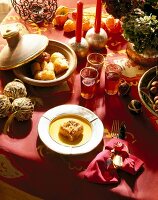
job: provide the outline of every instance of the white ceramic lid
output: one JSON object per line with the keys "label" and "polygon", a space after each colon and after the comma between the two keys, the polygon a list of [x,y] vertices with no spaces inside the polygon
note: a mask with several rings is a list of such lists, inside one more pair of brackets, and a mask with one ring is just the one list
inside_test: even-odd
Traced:
{"label": "white ceramic lid", "polygon": [[38,56],[44,51],[47,46],[49,41],[47,37],[43,35],[35,34],[29,34],[21,35],[20,36],[19,31],[17,28],[13,28],[15,29],[9,30],[9,29],[2,35],[4,39],[6,39],[8,44],[4,47],[0,53],[0,70],[7,70],[15,68],[27,63],[32,60]]}

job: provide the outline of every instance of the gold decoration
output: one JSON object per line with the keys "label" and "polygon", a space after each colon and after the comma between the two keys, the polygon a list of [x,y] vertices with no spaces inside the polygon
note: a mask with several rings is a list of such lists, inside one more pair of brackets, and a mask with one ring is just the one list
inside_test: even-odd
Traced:
{"label": "gold decoration", "polygon": [[14,118],[15,118],[19,121],[21,121],[28,120],[32,118],[32,116],[34,109],[34,105],[31,100],[32,99],[30,99],[26,97],[21,97],[23,98],[18,98],[13,101],[12,104],[12,113],[9,117],[5,124],[3,131],[4,134],[7,134],[7,130],[8,131],[11,124]]}
{"label": "gold decoration", "polygon": [[15,116],[16,112],[12,113],[6,122],[4,126],[3,133],[6,134],[7,134],[7,133],[9,130],[9,128]]}
{"label": "gold decoration", "polygon": [[12,109],[14,114],[15,112],[15,117],[18,121],[22,121],[31,119],[32,117],[32,116],[34,109],[34,105],[31,100],[31,99],[26,97],[23,97],[15,99],[12,103]]}
{"label": "gold decoration", "polygon": [[10,82],[4,87],[3,94],[10,98],[12,100],[13,100],[20,97],[26,97],[27,95],[27,93],[26,88],[24,84],[21,80],[18,79],[14,79],[14,80]]}
{"label": "gold decoration", "polygon": [[11,107],[11,103],[8,97],[4,95],[1,95],[0,93],[0,118],[2,118],[8,116],[10,112]]}
{"label": "gold decoration", "polygon": [[23,174],[13,166],[9,159],[4,155],[2,154],[0,154],[0,176],[7,178],[13,179],[11,178],[17,178],[23,176]]}

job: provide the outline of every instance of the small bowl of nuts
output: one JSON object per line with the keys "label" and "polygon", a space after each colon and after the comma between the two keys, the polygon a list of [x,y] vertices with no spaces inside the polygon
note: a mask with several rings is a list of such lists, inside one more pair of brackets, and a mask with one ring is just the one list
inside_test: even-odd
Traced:
{"label": "small bowl of nuts", "polygon": [[142,102],[147,109],[154,115],[158,117],[158,66],[155,66],[146,71],[142,76],[139,82],[138,86],[138,90],[139,96]]}
{"label": "small bowl of nuts", "polygon": [[53,40],[49,40],[48,46],[46,48],[39,56],[23,65],[17,68],[13,69],[13,71],[17,78],[28,84],[35,86],[46,87],[57,85],[67,80],[72,74],[76,68],[77,66],[77,60],[76,56],[74,52],[70,47],[65,44],[58,41]]}

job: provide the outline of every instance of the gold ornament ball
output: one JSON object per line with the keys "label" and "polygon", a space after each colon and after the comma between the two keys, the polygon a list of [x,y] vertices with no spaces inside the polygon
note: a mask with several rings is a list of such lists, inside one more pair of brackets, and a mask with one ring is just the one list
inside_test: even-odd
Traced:
{"label": "gold ornament ball", "polygon": [[25,97],[27,96],[27,92],[26,88],[24,84],[21,80],[17,79],[15,79],[11,82],[10,82],[4,87],[3,94],[8,97],[12,100],[13,100],[20,97]]}
{"label": "gold ornament ball", "polygon": [[85,39],[86,39],[88,43],[90,48],[95,48],[93,49],[99,50],[103,48],[105,48],[106,42],[107,44],[108,37],[106,31],[102,28],[100,28],[100,32],[99,33],[95,33],[95,29],[93,28],[92,28],[88,30],[86,34]]}
{"label": "gold ornament ball", "polygon": [[81,42],[76,42],[76,37],[74,37],[70,39],[68,43],[71,48],[73,49],[76,54],[78,58],[85,58],[87,55],[89,50],[89,46],[87,40],[86,42],[85,38],[82,37],[81,40]]}
{"label": "gold ornament ball", "polygon": [[34,109],[34,105],[31,100],[32,99],[30,99],[26,97],[23,97],[15,99],[12,103],[12,112],[15,113],[15,117],[18,121],[22,121],[31,119],[32,117],[32,116]]}
{"label": "gold ornament ball", "polygon": [[0,118],[4,118],[4,117],[8,116],[11,110],[11,103],[8,97],[2,94],[0,94]]}
{"label": "gold ornament ball", "polygon": [[128,104],[128,108],[132,114],[140,114],[142,111],[142,105],[140,101],[133,99],[135,100],[130,100],[132,101]]}

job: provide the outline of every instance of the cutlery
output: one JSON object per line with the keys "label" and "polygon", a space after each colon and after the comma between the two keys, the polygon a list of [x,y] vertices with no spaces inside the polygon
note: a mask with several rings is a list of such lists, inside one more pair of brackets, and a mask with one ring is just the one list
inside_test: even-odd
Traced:
{"label": "cutlery", "polygon": [[119,124],[119,120],[114,120],[113,119],[112,126],[110,134],[112,138],[118,138],[119,134],[119,130],[120,128]]}

